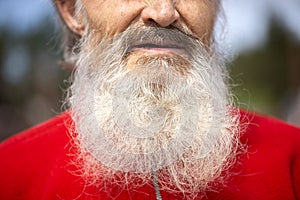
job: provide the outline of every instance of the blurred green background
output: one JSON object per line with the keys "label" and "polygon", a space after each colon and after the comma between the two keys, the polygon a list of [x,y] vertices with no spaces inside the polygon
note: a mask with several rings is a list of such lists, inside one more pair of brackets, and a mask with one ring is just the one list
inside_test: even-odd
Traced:
{"label": "blurred green background", "polygon": [[233,91],[239,100],[241,107],[262,113],[275,116],[300,126],[300,114],[299,110],[300,104],[299,100],[300,78],[300,43],[291,34],[287,32],[274,20],[271,24],[268,39],[265,45],[255,51],[239,54],[229,66],[229,70],[234,84]]}
{"label": "blurred green background", "polygon": [[[60,33],[57,20],[50,2],[46,1],[22,0],[24,8],[19,0],[1,0],[0,7],[5,13],[0,14],[0,140],[52,117],[61,111],[64,91],[67,87],[69,73],[61,68],[58,63],[61,58]],[[263,39],[249,48],[235,50],[232,54],[233,60],[228,66],[232,79],[234,93],[238,100],[237,104],[243,108],[274,116],[300,126],[300,36],[289,28],[284,20],[275,12],[269,12],[267,24],[263,24],[265,30]],[[235,7],[237,14],[227,18],[230,26],[230,20],[240,18],[235,25],[243,25],[247,20],[246,16],[242,15],[245,11]],[[252,12],[247,4],[252,5],[262,1],[244,0],[241,4],[251,13],[257,16],[257,8],[253,7]],[[238,44],[247,43],[251,39],[243,38],[243,32]],[[299,15],[289,18],[296,20],[295,26],[300,26]],[[252,38],[259,38],[259,31],[253,31]],[[229,13],[235,13],[234,9],[230,10],[230,6],[224,6]],[[38,14],[33,14],[33,8],[36,4]],[[13,10],[17,15],[14,21],[10,21],[13,17]],[[17,11],[14,6],[22,7]],[[296,3],[296,8],[300,8],[300,4]],[[27,22],[20,19],[27,17]],[[262,23],[256,20],[257,25]],[[270,1],[264,0],[270,5]],[[244,24],[250,29],[250,25]],[[29,9],[26,14],[25,9]],[[34,26],[30,23],[34,21]]]}

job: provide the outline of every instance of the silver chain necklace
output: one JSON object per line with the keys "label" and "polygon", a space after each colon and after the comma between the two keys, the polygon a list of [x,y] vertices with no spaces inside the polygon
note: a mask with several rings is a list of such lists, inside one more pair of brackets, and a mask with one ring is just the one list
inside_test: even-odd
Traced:
{"label": "silver chain necklace", "polygon": [[159,187],[157,177],[157,175],[155,171],[152,171],[153,183],[155,191],[156,196],[156,200],[162,200],[162,198]]}

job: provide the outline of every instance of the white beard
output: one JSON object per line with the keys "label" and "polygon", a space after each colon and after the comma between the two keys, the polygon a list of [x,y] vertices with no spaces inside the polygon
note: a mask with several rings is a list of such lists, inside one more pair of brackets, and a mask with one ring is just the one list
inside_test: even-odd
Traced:
{"label": "white beard", "polygon": [[[83,40],[80,53],[76,56],[78,61],[71,92],[70,102],[72,110],[72,116],[75,126],[74,140],[79,150],[78,157],[82,170],[82,175],[92,184],[100,185],[107,181],[114,181],[125,187],[133,188],[147,183],[151,180],[152,172],[157,172],[158,181],[162,189],[181,192],[188,196],[192,197],[207,190],[211,181],[222,180],[221,173],[232,165],[237,149],[238,115],[230,106],[228,90],[224,80],[224,66],[219,60],[208,54],[200,43],[191,39],[178,31],[170,31],[166,29],[150,27],[141,31],[149,32],[149,37],[140,39],[139,35],[145,37],[145,33],[138,34],[141,27],[131,28],[114,38],[102,40],[96,48],[92,48],[94,37],[92,33]],[[174,39],[178,36],[189,48],[187,52],[189,61],[183,56],[176,55],[164,56],[146,56],[128,52],[132,40],[161,40],[167,37]],[[119,176],[126,177],[125,181],[119,180]],[[163,36],[155,31],[166,32]],[[176,34],[174,38],[167,34]]]}

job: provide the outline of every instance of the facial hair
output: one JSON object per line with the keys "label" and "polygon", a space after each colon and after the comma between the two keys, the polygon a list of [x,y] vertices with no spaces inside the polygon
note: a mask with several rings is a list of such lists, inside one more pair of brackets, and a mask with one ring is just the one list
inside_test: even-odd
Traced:
{"label": "facial hair", "polygon": [[[224,65],[211,49],[207,49],[197,40],[177,29],[154,27],[131,26],[123,32],[113,37],[107,37],[97,42],[96,33],[92,31],[83,37],[79,47],[80,51],[76,56],[77,66],[71,90],[70,102],[74,124],[74,129],[71,134],[75,145],[78,150],[76,157],[83,177],[91,184],[100,186],[107,182],[116,183],[125,188],[134,188],[151,182],[152,172],[156,171],[158,182],[163,190],[180,192],[191,198],[208,190],[211,182],[224,181],[221,173],[229,168],[234,162],[238,145],[238,120],[239,116],[230,105],[230,96],[226,82],[226,73]],[[147,55],[134,50],[134,45],[140,43],[160,44],[166,40],[184,46],[184,55],[174,54]]]}

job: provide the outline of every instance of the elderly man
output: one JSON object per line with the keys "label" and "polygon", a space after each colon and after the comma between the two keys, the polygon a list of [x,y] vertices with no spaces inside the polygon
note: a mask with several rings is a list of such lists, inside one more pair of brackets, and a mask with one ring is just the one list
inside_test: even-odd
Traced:
{"label": "elderly man", "polygon": [[245,112],[233,107],[229,90],[226,84],[226,73],[223,61],[215,49],[212,32],[215,20],[220,8],[218,0],[56,0],[55,4],[68,30],[66,35],[65,60],[75,66],[74,78],[67,101],[70,107],[68,111],[42,124],[9,139],[0,145],[1,165],[1,186],[0,199],[173,199],[249,199],[279,200],[300,198],[300,130],[277,120]]}

